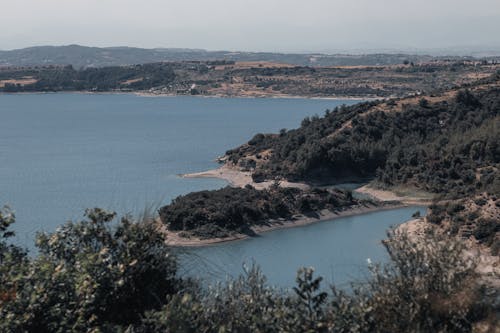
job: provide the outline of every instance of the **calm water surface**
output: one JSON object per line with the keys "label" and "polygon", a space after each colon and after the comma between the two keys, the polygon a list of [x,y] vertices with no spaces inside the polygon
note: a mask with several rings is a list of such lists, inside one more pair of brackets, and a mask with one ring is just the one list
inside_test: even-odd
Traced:
{"label": "calm water surface", "polygon": [[296,272],[299,267],[314,267],[317,274],[323,276],[325,285],[333,282],[337,285],[345,286],[350,282],[367,277],[369,273],[367,262],[369,258],[373,263],[387,261],[387,254],[381,242],[386,236],[386,231],[391,227],[411,219],[411,215],[417,211],[425,216],[426,208],[415,206],[356,215],[294,228],[277,230],[253,238],[204,247],[190,249],[185,253],[181,254],[182,266],[186,271],[185,273],[211,282],[237,276],[243,272],[242,264],[256,262],[265,274],[270,284],[285,288],[294,285]]}

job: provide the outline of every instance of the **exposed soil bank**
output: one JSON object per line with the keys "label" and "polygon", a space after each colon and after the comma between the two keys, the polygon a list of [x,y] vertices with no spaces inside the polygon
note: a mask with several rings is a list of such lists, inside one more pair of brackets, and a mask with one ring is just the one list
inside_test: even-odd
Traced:
{"label": "exposed soil bank", "polygon": [[[408,206],[399,202],[379,205],[359,205],[340,211],[335,211],[324,210],[308,216],[301,215],[292,220],[271,220],[265,225],[254,226],[250,228],[256,235],[275,230],[287,228],[298,227],[325,221],[329,221],[343,217],[363,214],[378,211],[398,208]],[[236,234],[222,238],[201,239],[196,237],[192,237],[188,238],[180,236],[180,232],[175,232],[167,230],[163,225],[162,230],[166,237],[166,243],[172,246],[192,247],[203,246],[225,242],[239,240],[251,237],[251,235],[243,234]]]}
{"label": "exposed soil bank", "polygon": [[[270,186],[275,182],[271,181],[267,181],[258,183],[253,181],[250,171],[242,171],[235,167],[231,167],[229,164],[225,164],[218,168],[202,172],[179,175],[182,177],[187,178],[216,178],[224,180],[228,182],[231,186],[238,187],[243,187],[247,185],[250,185],[259,190],[268,188]],[[302,189],[308,189],[310,186],[304,183],[293,182],[285,181],[280,181],[280,186],[285,187],[294,187]]]}

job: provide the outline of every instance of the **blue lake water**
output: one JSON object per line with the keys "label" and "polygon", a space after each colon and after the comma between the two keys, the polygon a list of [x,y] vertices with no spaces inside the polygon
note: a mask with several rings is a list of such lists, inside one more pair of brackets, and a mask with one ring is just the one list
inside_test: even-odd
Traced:
{"label": "blue lake water", "polygon": [[[32,249],[34,234],[39,230],[51,231],[66,221],[81,219],[85,208],[97,206],[123,213],[139,214],[147,207],[159,207],[179,195],[198,190],[219,188],[226,185],[224,181],[213,179],[181,179],[178,174],[207,170],[217,166],[213,159],[246,141],[258,132],[276,132],[283,128],[296,128],[305,116],[320,114],[341,104],[350,104],[355,101],[304,99],[264,99],[177,97],[158,97],[152,98],[123,94],[30,94],[0,95],[0,205],[8,204],[16,211],[17,221],[14,227],[17,243]],[[254,239],[193,250],[190,259],[183,262],[186,269],[195,274],[206,277],[208,263],[216,263],[210,267],[210,276],[222,277],[240,272],[242,261],[253,257],[260,263],[276,284],[288,284],[298,265],[317,266],[325,275],[334,274],[333,266],[349,267],[341,276],[352,275],[368,256],[383,258],[383,250],[379,242],[389,224],[395,224],[408,219],[415,209],[409,208],[341,219],[334,222],[287,230],[275,231]],[[316,252],[316,257],[300,255],[309,248],[309,254]]]}
{"label": "blue lake water", "polygon": [[262,234],[258,237],[204,247],[181,250],[182,266],[186,274],[213,282],[235,277],[243,272],[242,263],[250,265],[254,262],[259,265],[271,285],[285,288],[294,285],[296,272],[299,267],[314,267],[317,275],[323,277],[325,287],[333,282],[338,286],[347,287],[350,282],[363,279],[369,275],[368,258],[374,263],[387,261],[388,256],[381,242],[386,236],[386,231],[391,227],[411,219],[411,215],[418,211],[424,216],[427,208],[419,206],[387,210],[340,218],[299,227],[277,230]]}

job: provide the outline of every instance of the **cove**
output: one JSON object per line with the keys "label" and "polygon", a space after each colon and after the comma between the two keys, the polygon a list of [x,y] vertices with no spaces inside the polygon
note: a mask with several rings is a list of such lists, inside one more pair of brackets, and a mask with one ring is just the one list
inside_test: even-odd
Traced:
{"label": "cove", "polygon": [[396,209],[384,210],[319,222],[304,226],[266,232],[256,237],[197,248],[184,248],[178,250],[183,274],[204,280],[210,283],[236,277],[243,272],[243,264],[251,265],[253,261],[260,266],[270,285],[282,288],[289,288],[294,285],[296,272],[299,267],[314,267],[316,275],[324,278],[324,286],[334,282],[337,286],[348,287],[349,283],[366,278],[369,273],[367,261],[369,260],[374,263],[387,261],[388,257],[381,241],[386,238],[386,231],[391,227],[412,219],[411,215],[417,211],[423,216],[426,212],[426,206],[411,206]]}

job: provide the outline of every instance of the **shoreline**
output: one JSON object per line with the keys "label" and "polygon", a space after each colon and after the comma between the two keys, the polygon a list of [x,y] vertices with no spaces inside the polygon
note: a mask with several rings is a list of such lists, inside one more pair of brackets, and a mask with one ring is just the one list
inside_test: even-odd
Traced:
{"label": "shoreline", "polygon": [[[325,211],[317,212],[318,217],[310,217],[304,216],[298,219],[278,222],[272,222],[268,225],[251,227],[252,231],[257,235],[276,230],[304,226],[324,221],[328,221],[343,217],[366,214],[372,212],[411,206],[429,206],[432,202],[427,198],[423,198],[415,196],[401,196],[392,191],[382,190],[372,188],[367,184],[353,191],[365,194],[377,201],[380,205],[351,207],[343,211],[336,212],[330,211]],[[234,187],[242,187],[250,185],[257,189],[266,189],[274,183],[273,181],[268,181],[257,183],[253,181],[250,171],[242,171],[227,164],[223,164],[218,168],[200,172],[181,174],[180,177],[185,178],[214,178],[224,180]],[[200,239],[195,237],[189,238],[179,236],[179,232],[172,232],[163,227],[163,232],[166,236],[166,243],[175,247],[199,247],[212,245],[221,243],[246,239],[253,236],[243,234],[237,234],[221,238]],[[280,181],[280,186],[287,187],[297,187],[301,189],[309,189],[311,185],[296,182]],[[410,220],[402,222],[398,227],[399,228],[412,226],[417,219],[414,218]]]}
{"label": "shoreline", "polygon": [[129,92],[132,94],[143,97],[178,97],[182,96],[189,97],[212,98],[230,99],[233,98],[258,99],[307,99],[330,100],[349,100],[358,101],[375,100],[389,98],[393,97],[371,96],[315,96],[299,95],[277,94],[258,94],[254,95],[250,94],[220,94],[206,95],[200,94],[196,95],[192,95],[169,93],[138,92]]}
{"label": "shoreline", "polygon": [[[242,171],[227,164],[223,164],[218,168],[200,172],[181,174],[178,177],[185,178],[214,178],[223,180],[229,183],[230,186],[235,187],[245,187],[246,185],[250,185],[259,190],[268,188],[275,183],[272,181],[266,181],[257,183],[252,179],[250,171]],[[285,187],[294,187],[302,189],[308,189],[311,187],[304,183],[284,181],[280,181],[280,186]]]}
{"label": "shoreline", "polygon": [[[228,182],[230,186],[237,187],[243,187],[247,185],[250,185],[257,189],[265,189],[274,184],[274,181],[254,182],[249,171],[242,171],[237,168],[224,163],[217,168],[199,172],[180,174],[179,177],[184,178],[211,178],[220,179]],[[380,202],[386,202],[397,201],[407,205],[421,205],[428,206],[432,204],[432,198],[424,195],[419,196],[417,195],[400,195],[393,191],[373,188],[370,184],[366,184],[352,191],[363,194],[364,194]],[[286,180],[282,180],[278,183],[283,187],[294,187],[302,189],[309,189],[312,187],[308,184],[303,182],[291,182]]]}
{"label": "shoreline", "polygon": [[308,96],[298,95],[276,94],[250,95],[225,95],[221,94],[209,95],[193,95],[169,93],[155,93],[144,91],[104,91],[100,92],[96,91],[81,91],[77,90],[75,91],[34,91],[12,92],[5,92],[1,91],[0,95],[15,95],[38,94],[85,94],[94,95],[92,94],[101,95],[133,95],[141,97],[187,97],[210,98],[237,98],[260,99],[307,99],[330,100],[349,100],[363,102],[361,101],[384,99],[393,97],[371,96]]}
{"label": "shoreline", "polygon": [[[292,220],[276,221],[269,222],[269,225],[262,225],[252,226],[251,230],[258,236],[264,233],[282,229],[300,227],[322,222],[331,221],[340,218],[361,215],[369,213],[406,207],[413,206],[402,203],[395,203],[393,204],[388,204],[365,206],[354,206],[342,211],[337,212],[326,210],[316,213],[319,217],[312,217],[304,216],[300,218]],[[236,234],[221,238],[216,238],[202,239],[194,237],[189,238],[179,236],[179,232],[168,231],[162,224],[161,231],[166,237],[166,244],[175,247],[201,247],[251,238],[256,236],[244,234]]]}

